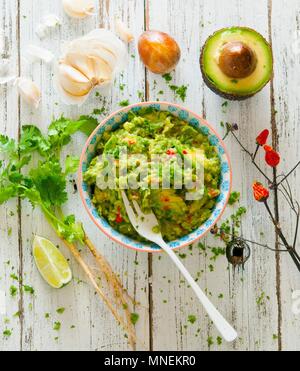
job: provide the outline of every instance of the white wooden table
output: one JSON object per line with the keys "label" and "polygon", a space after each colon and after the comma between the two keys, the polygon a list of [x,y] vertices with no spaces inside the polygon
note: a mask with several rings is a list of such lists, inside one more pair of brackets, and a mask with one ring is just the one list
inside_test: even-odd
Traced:
{"label": "white wooden table", "polygon": [[[283,159],[281,170],[292,166],[300,156],[300,109],[300,66],[300,33],[300,0],[229,0],[225,3],[221,0],[98,0],[96,17],[81,21],[72,20],[63,13],[60,0],[0,0],[0,30],[6,35],[6,54],[11,56],[16,68],[23,76],[26,72],[22,57],[28,44],[37,44],[50,49],[58,56],[62,42],[78,37],[99,26],[110,27],[116,15],[127,21],[137,38],[145,28],[162,30],[171,33],[181,45],[183,57],[175,75],[177,84],[189,84],[188,96],[185,105],[204,116],[220,131],[220,121],[238,122],[242,140],[250,146],[261,129],[268,128],[273,129],[273,140],[278,143]],[[165,256],[151,256],[126,250],[108,240],[91,223],[82,207],[79,194],[71,195],[69,212],[74,212],[84,223],[91,237],[99,249],[109,260],[129,291],[141,305],[137,310],[141,316],[137,328],[138,336],[150,350],[300,350],[300,317],[292,314],[292,291],[300,288],[300,276],[289,256],[276,254],[260,248],[253,248],[250,261],[243,272],[233,271],[223,256],[214,264],[214,272],[209,271],[211,253],[201,255],[197,249],[183,251],[187,256],[184,262],[193,274],[201,273],[199,283],[210,294],[213,301],[238,330],[240,338],[233,344],[217,344],[217,333],[189,288],[182,281],[182,277]],[[41,279],[34,265],[31,253],[32,236],[38,234],[59,243],[38,210],[33,211],[27,202],[14,201],[0,208],[0,289],[7,293],[7,314],[0,318],[0,350],[125,350],[129,348],[122,332],[104,305],[99,302],[76,263],[71,260],[75,281],[60,291],[51,290]],[[221,108],[223,101],[204,86],[199,67],[200,50],[206,38],[217,29],[234,25],[254,27],[273,42],[275,62],[275,81],[254,98],[243,103],[230,103],[226,110]],[[19,99],[14,86],[0,86],[0,131],[16,138],[22,124],[33,123],[45,129],[53,116],[64,114],[74,117],[103,105],[94,95],[81,109],[67,107],[61,103],[53,88],[51,68],[36,63],[28,73],[42,88],[43,98],[40,109],[34,112]],[[261,178],[231,138],[227,143],[232,159],[234,171],[234,188],[242,193],[241,204],[247,207],[248,213],[243,223],[243,234],[259,241],[262,231],[270,245],[275,248],[277,238],[264,210],[254,202],[251,190],[252,181]],[[128,66],[107,97],[107,108],[111,111],[117,109],[120,101],[128,99],[133,103],[140,100],[140,91],[147,99],[177,101],[161,78],[145,72],[133,44],[128,52],[136,58],[129,58]],[[34,30],[45,14],[55,13],[63,19],[63,26],[42,42],[36,36]],[[24,293],[12,299],[8,293],[12,283],[11,272],[19,273],[25,283],[34,286],[36,293],[34,297]],[[279,210],[283,225],[292,239],[291,214],[279,198],[275,203]],[[70,149],[77,155],[85,140],[80,135]],[[292,178],[293,190],[300,199],[299,172]],[[5,328],[12,329],[12,336],[6,340],[1,335]],[[52,329],[55,320],[63,323],[59,334]],[[195,315],[198,321],[193,325],[188,322],[188,315]],[[60,307],[66,307],[65,313],[61,316],[55,312]],[[24,311],[22,319],[13,316],[18,311]],[[120,92],[119,83],[125,83],[125,90]],[[210,237],[205,242],[212,245],[216,244]],[[212,339],[214,343],[210,348],[207,339]],[[50,313],[50,319],[45,318],[46,313]],[[164,95],[157,95],[163,89]]]}

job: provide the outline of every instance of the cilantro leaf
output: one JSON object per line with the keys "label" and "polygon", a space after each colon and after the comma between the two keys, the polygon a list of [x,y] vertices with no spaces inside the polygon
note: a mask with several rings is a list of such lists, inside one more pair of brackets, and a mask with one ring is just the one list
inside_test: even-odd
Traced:
{"label": "cilantro leaf", "polygon": [[66,184],[66,180],[59,163],[57,160],[52,161],[40,162],[37,168],[31,170],[29,174],[36,189],[39,193],[42,201],[45,205],[49,207],[54,206],[60,206],[64,204],[67,200]]}
{"label": "cilantro leaf", "polygon": [[59,224],[57,227],[59,235],[71,243],[77,241],[81,241],[79,242],[83,243],[85,236],[85,234],[82,223],[76,222],[75,215],[70,215],[65,218],[63,222],[65,224]]}
{"label": "cilantro leaf", "polygon": [[0,153],[2,153],[7,154],[9,158],[14,158],[18,157],[17,146],[17,144],[15,140],[13,139],[11,139],[4,135],[0,135]]}
{"label": "cilantro leaf", "polygon": [[27,125],[22,127],[22,132],[19,145],[20,153],[24,154],[32,152],[36,150],[43,156],[49,151],[51,146],[50,145],[49,141],[43,136],[40,130],[35,126],[31,125]]}
{"label": "cilantro leaf", "polygon": [[80,160],[79,159],[78,157],[68,156],[67,157],[65,161],[65,175],[67,175],[72,174],[77,172],[79,165]]}
{"label": "cilantro leaf", "polygon": [[81,132],[87,136],[90,136],[97,127],[99,124],[98,120],[91,116],[81,116],[80,119],[81,125],[79,129]]}
{"label": "cilantro leaf", "polygon": [[6,202],[10,199],[16,197],[18,194],[18,187],[14,185],[10,185],[12,186],[5,187],[1,187],[0,190],[0,204],[2,204]]}
{"label": "cilantro leaf", "polygon": [[48,133],[49,139],[52,149],[59,149],[64,146],[68,144],[71,140],[71,136],[77,132],[80,131],[89,136],[93,130],[98,126],[98,122],[95,118],[88,116],[80,116],[79,120],[75,121],[62,117],[58,120],[51,122],[53,123],[49,126]]}

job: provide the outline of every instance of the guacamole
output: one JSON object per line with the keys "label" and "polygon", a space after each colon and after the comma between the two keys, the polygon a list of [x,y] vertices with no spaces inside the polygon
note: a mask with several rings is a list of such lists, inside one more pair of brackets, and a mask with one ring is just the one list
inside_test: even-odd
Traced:
{"label": "guacamole", "polygon": [[[215,206],[220,192],[220,177],[221,171],[220,160],[215,148],[210,143],[207,136],[194,128],[188,123],[167,112],[158,111],[153,108],[144,108],[137,112],[130,112],[127,121],[116,130],[111,132],[105,132],[101,137],[97,148],[98,152],[84,175],[84,180],[91,186],[92,196],[92,201],[101,216],[105,218],[113,228],[125,235],[137,240],[141,240],[128,218],[122,199],[120,189],[130,180],[134,180],[137,186],[127,190],[129,199],[138,201],[145,213],[153,211],[158,219],[161,232],[166,241],[173,241],[186,235],[198,228],[210,217]],[[103,187],[99,179],[99,175],[103,179],[107,178],[107,166],[109,162],[108,158],[112,158],[116,167],[114,178],[116,187]],[[201,189],[186,186],[191,182],[199,183],[197,168],[198,161],[203,169],[202,184]],[[121,156],[125,147],[128,158],[128,169],[125,174],[120,170]],[[170,172],[170,187],[165,187],[165,170]],[[175,179],[183,179],[181,187],[175,187]],[[197,193],[201,193],[201,197],[186,197]],[[155,162],[153,158],[160,158],[159,164]],[[183,167],[182,162],[189,165]],[[140,160],[138,155],[144,155]],[[203,155],[197,157],[198,152]],[[177,161],[181,158],[183,162]]]}

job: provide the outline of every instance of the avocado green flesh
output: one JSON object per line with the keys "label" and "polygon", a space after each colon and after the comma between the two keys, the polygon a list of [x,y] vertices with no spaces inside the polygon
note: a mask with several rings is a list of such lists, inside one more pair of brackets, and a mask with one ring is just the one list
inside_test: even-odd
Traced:
{"label": "avocado green flesh", "polygon": [[[128,120],[115,131],[111,132],[105,132],[99,140],[97,157],[93,159],[87,171],[84,175],[84,180],[91,186],[93,203],[102,217],[106,219],[113,228],[121,233],[134,239],[144,241],[139,236],[130,222],[125,209],[119,187],[125,180],[131,177],[137,178],[137,171],[144,167],[148,169],[151,162],[150,155],[157,154],[163,159],[159,166],[159,171],[152,170],[146,180],[139,177],[139,189],[127,191],[129,198],[134,199],[139,203],[146,214],[153,211],[158,219],[160,231],[166,241],[173,241],[190,233],[202,225],[211,215],[215,207],[220,191],[221,167],[219,157],[215,147],[211,145],[207,136],[168,112],[157,111],[153,108],[144,108],[137,113],[130,112]],[[186,194],[192,190],[187,190],[184,183],[183,188],[178,190],[173,187],[169,189],[152,189],[144,184],[150,181],[157,180],[161,187],[164,169],[171,160],[170,150],[183,157],[187,153],[192,155],[201,150],[201,163],[204,167],[204,194],[199,200],[187,201]],[[105,155],[113,155],[118,162],[120,149],[126,146],[128,154],[142,154],[147,156],[148,162],[139,164],[130,163],[127,176],[120,176],[117,170],[117,189],[98,189],[97,184],[97,179],[105,167]],[[196,173],[194,163],[192,169],[193,180]],[[178,170],[175,162],[174,173]],[[173,186],[174,178],[170,178]],[[194,156],[196,162],[199,158]]]}
{"label": "avocado green flesh", "polygon": [[[224,29],[219,31],[209,38],[204,47],[202,56],[201,65],[202,70],[206,79],[213,89],[226,94],[230,94],[240,96],[245,96],[252,95],[260,91],[271,79],[273,71],[273,62],[272,49],[262,35],[251,29],[245,28],[236,28]],[[219,69],[218,61],[221,49],[227,42],[236,42],[236,41],[245,43],[247,45],[256,53],[258,63],[255,70],[249,77],[241,79],[233,79],[224,74],[220,68]]]}

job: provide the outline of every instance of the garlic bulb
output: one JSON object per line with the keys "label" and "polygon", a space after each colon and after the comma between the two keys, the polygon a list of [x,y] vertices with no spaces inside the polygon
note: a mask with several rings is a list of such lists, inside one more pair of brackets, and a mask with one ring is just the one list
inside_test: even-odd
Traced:
{"label": "garlic bulb", "polygon": [[127,43],[131,43],[134,39],[134,37],[132,33],[128,28],[120,19],[116,19],[115,24],[115,29],[117,34],[123,41]]}
{"label": "garlic bulb", "polygon": [[53,61],[55,57],[53,53],[46,49],[33,45],[28,45],[25,51],[25,56],[27,60],[29,63],[33,63],[41,61],[45,62],[47,64],[51,64]]}
{"label": "garlic bulb", "polygon": [[93,0],[62,0],[64,10],[70,17],[77,18],[81,18],[79,19],[85,18],[94,14],[95,6],[95,1]]}
{"label": "garlic bulb", "polygon": [[43,18],[42,23],[40,23],[37,27],[35,31],[37,35],[40,39],[44,39],[47,35],[50,29],[54,28],[61,25],[61,21],[59,17],[54,14],[48,14]]}
{"label": "garlic bulb", "polygon": [[65,48],[64,53],[57,65],[55,77],[55,84],[59,93],[66,104],[82,105],[95,87],[103,86],[109,84],[113,81],[116,72],[121,69],[126,61],[126,50],[125,46],[112,32],[102,29],[98,29],[85,36],[69,43]]}
{"label": "garlic bulb", "polygon": [[33,106],[36,110],[39,106],[41,98],[41,94],[40,90],[36,84],[32,81],[26,78],[17,78],[15,84],[17,85],[19,93],[26,103],[32,106]]}

